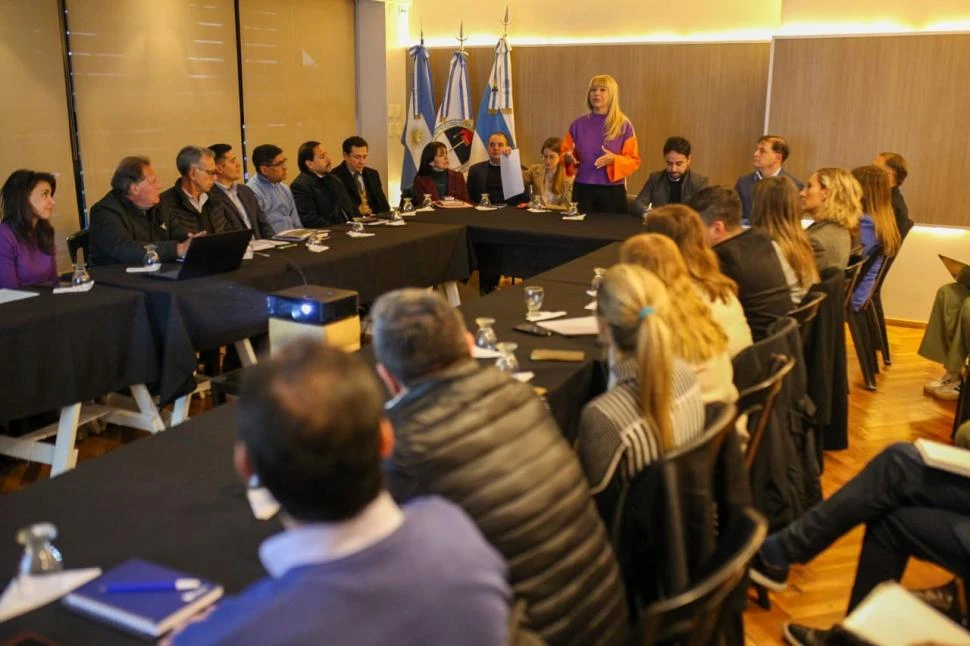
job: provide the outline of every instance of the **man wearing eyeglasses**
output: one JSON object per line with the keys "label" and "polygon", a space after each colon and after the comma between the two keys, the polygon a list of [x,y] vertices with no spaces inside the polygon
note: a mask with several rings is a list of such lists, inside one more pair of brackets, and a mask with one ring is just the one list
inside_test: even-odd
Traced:
{"label": "man wearing eyeglasses", "polygon": [[291,190],[284,182],[287,174],[286,159],[281,148],[271,144],[262,144],[253,150],[252,161],[258,173],[249,179],[247,186],[253,190],[271,228],[276,233],[290,229],[301,228],[302,226]]}
{"label": "man wearing eyeglasses", "polygon": [[176,166],[180,175],[174,186],[161,193],[160,200],[163,209],[181,228],[190,233],[206,232],[211,234],[227,232],[237,228],[221,202],[209,199],[208,193],[213,187],[216,172],[213,151],[196,146],[185,146],[179,152],[176,159]]}
{"label": "man wearing eyeglasses", "polygon": [[346,139],[342,145],[344,161],[332,171],[343,183],[355,205],[357,211],[354,215],[365,216],[389,211],[390,207],[383,189],[379,173],[373,169],[366,167],[368,152],[368,144],[362,137],[353,136]]}

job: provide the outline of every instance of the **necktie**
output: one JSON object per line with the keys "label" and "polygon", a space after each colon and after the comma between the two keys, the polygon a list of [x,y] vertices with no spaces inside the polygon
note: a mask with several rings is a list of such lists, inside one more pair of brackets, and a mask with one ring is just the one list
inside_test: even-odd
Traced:
{"label": "necktie", "polygon": [[368,202],[366,189],[364,183],[362,175],[359,173],[355,173],[356,182],[361,200],[359,211],[361,215],[370,215],[372,212]]}

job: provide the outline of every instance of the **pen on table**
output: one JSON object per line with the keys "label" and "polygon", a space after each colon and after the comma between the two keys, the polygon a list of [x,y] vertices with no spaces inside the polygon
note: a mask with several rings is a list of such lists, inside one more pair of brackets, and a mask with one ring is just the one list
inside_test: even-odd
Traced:
{"label": "pen on table", "polygon": [[109,594],[114,593],[149,592],[174,591],[183,591],[194,590],[200,587],[202,583],[200,579],[192,578],[181,578],[168,581],[155,581],[109,584],[102,587],[102,591]]}
{"label": "pen on table", "polygon": [[291,243],[289,244],[281,245],[276,247],[277,250],[287,249],[296,247],[298,245],[295,243]]}
{"label": "pen on table", "polygon": [[253,254],[256,255],[267,258],[270,258],[271,256],[270,254],[262,252],[254,251]]}

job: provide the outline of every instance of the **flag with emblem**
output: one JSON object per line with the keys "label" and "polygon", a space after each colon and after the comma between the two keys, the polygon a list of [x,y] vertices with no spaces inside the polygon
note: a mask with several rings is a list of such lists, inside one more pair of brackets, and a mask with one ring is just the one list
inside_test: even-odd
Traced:
{"label": "flag with emblem", "polygon": [[468,53],[462,48],[454,53],[450,66],[449,75],[437,116],[434,134],[435,140],[444,144],[449,152],[449,168],[459,172],[465,172],[469,164],[473,134],[473,124],[471,112],[467,65]]}
{"label": "flag with emblem", "polygon": [[480,104],[475,126],[471,157],[471,164],[488,160],[486,147],[489,136],[496,132],[502,132],[506,135],[510,147],[515,147],[515,131],[513,107],[510,53],[511,49],[504,35],[497,43],[489,80]]}
{"label": "flag with emblem", "polygon": [[413,183],[424,147],[432,141],[432,131],[435,121],[435,113],[428,53],[422,39],[421,44],[408,50],[413,62],[413,74],[405,124],[401,142],[405,146],[401,186],[402,192],[409,190]]}

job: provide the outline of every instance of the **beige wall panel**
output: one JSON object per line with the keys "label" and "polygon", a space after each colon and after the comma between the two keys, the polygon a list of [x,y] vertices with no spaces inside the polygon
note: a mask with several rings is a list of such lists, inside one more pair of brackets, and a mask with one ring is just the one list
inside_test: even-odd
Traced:
{"label": "beige wall panel", "polygon": [[56,0],[0,0],[0,74],[7,92],[6,100],[0,103],[0,185],[15,169],[26,168],[54,173],[57,180],[56,205],[53,223],[57,233],[58,263],[63,270],[68,265],[65,238],[79,228],[67,109],[60,28]]}
{"label": "beige wall panel", "polygon": [[110,189],[110,178],[121,157],[140,154],[151,157],[163,186],[168,187],[178,178],[174,160],[180,148],[186,145],[208,145],[219,141],[238,142],[240,129],[233,1],[213,0],[203,3],[166,2],[162,4],[127,0],[100,0],[96,2],[68,0],[80,146],[84,166],[86,199],[89,208]]}
{"label": "beige wall panel", "polygon": [[[279,0],[269,3],[256,0],[240,0],[240,11],[243,72],[243,86],[247,147],[250,155],[256,146],[268,143],[281,147],[289,160],[287,184],[298,175],[297,154],[299,145],[306,140],[320,140],[336,164],[341,161],[340,145],[344,138],[356,133],[354,0]],[[248,173],[254,174],[255,170],[250,164]]]}
{"label": "beige wall panel", "polygon": [[861,27],[867,24],[876,26],[896,24],[901,27],[922,28],[945,27],[957,22],[970,23],[970,3],[965,0],[854,0],[847,2],[843,0],[784,0],[781,4],[781,21],[783,29],[802,25],[825,24],[855,24]]}
{"label": "beige wall panel", "polygon": [[813,170],[825,166],[851,167],[872,162],[875,153],[888,149],[903,154],[910,162],[910,175],[903,188],[913,220],[927,224],[970,225],[970,148],[966,135],[970,125],[970,57],[970,34],[833,38],[778,39],[775,44],[769,130],[788,137],[793,149],[787,166],[797,177],[806,178]]}
{"label": "beige wall panel", "polygon": [[[650,171],[662,168],[662,144],[669,135],[683,135],[693,143],[694,169],[711,177],[713,182],[733,184],[739,174],[747,171],[753,143],[761,133],[767,84],[769,44],[765,43],[645,44],[626,45],[549,47],[515,47],[513,42],[512,61],[516,129],[524,163],[538,163],[542,140],[549,136],[564,136],[572,120],[584,112],[588,80],[597,73],[609,73],[619,81],[622,110],[631,118],[637,133],[643,165],[628,183],[628,192],[638,192]],[[471,48],[469,62],[472,104],[477,108],[490,71],[493,48]],[[446,80],[451,50],[435,49],[430,57],[437,104]]]}

